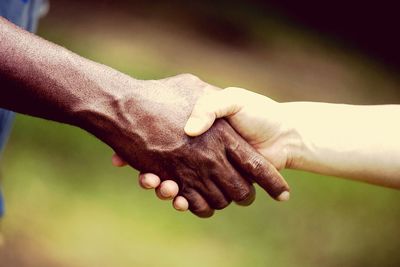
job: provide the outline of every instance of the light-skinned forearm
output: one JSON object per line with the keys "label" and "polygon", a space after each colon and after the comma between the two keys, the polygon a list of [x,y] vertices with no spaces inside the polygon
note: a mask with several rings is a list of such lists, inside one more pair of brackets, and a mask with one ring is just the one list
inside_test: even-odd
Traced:
{"label": "light-skinned forearm", "polygon": [[294,153],[295,157],[293,168],[330,175],[339,176],[395,188],[400,188],[400,105],[358,106],[351,105],[304,102],[293,102],[282,104],[294,131],[301,140],[300,144]]}

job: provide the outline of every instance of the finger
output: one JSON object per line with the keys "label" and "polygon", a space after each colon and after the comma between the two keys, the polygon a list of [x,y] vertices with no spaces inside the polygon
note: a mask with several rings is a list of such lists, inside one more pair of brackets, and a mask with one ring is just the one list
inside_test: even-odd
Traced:
{"label": "finger", "polygon": [[214,213],[214,209],[211,208],[201,194],[200,194],[196,191],[192,189],[188,188],[182,192],[182,196],[187,199],[187,200],[189,204],[189,210],[193,213],[199,217],[203,218],[207,218],[212,216]]}
{"label": "finger", "polygon": [[176,182],[175,182],[171,180],[165,180],[167,181],[163,181],[156,189],[156,193],[159,198],[163,200],[167,200],[175,198],[176,195],[178,194],[179,188]]}
{"label": "finger", "polygon": [[127,164],[119,155],[115,154],[113,154],[112,159],[112,164],[116,167],[122,167],[127,165]]}
{"label": "finger", "polygon": [[173,203],[173,207],[177,210],[180,211],[187,211],[189,207],[189,203],[188,203],[187,199],[182,196],[178,196],[174,199]]}
{"label": "finger", "polygon": [[254,186],[250,183],[250,191],[251,191],[249,195],[244,199],[240,201],[236,201],[235,203],[241,206],[248,206],[252,204],[255,200],[256,196],[256,191]]}
{"label": "finger", "polygon": [[[226,160],[224,169],[218,172],[214,172],[213,176],[213,180],[217,183],[219,188],[223,189],[224,193],[231,199],[241,206],[250,205],[255,199],[255,188],[247,179],[243,178],[239,172],[235,170],[233,166]],[[219,175],[219,177],[216,176]]]}
{"label": "finger", "polygon": [[202,195],[207,201],[210,207],[214,209],[219,210],[223,209],[229,205],[231,201],[230,198],[226,197],[224,194],[211,179],[204,178],[203,177],[201,186],[196,187],[196,188]]}
{"label": "finger", "polygon": [[187,122],[184,129],[186,134],[190,136],[196,136],[200,135],[208,130],[212,125],[217,118],[219,118],[232,115],[236,113],[241,109],[240,100],[244,89],[234,87],[230,87],[223,90],[213,91],[205,94],[198,99],[194,107],[190,117]]}
{"label": "finger", "polygon": [[160,184],[160,179],[157,175],[150,173],[146,173],[142,174],[142,172],[139,176],[139,184],[142,188],[147,189],[152,189],[157,188]]}
{"label": "finger", "polygon": [[290,195],[289,191],[290,191],[288,184],[274,166],[261,155],[252,147],[242,139],[239,139],[239,142],[234,145],[228,145],[226,149],[229,160],[247,177],[251,179],[261,186],[273,198],[280,201],[285,201],[289,199]]}

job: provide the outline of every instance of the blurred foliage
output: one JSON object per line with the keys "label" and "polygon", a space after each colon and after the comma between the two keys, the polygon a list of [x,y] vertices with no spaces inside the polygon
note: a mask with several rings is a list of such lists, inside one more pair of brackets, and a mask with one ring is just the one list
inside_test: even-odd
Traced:
{"label": "blurred foliage", "polygon": [[[119,169],[113,168],[110,162],[111,150],[82,130],[26,116],[18,116],[12,138],[3,160],[5,194],[7,201],[7,216],[2,224],[6,242],[0,254],[0,266],[166,266],[217,267],[268,266],[284,267],[289,266],[400,266],[400,256],[396,252],[400,244],[398,222],[400,218],[399,193],[393,190],[296,171],[283,171],[293,189],[291,201],[284,203],[275,202],[259,189],[256,202],[250,207],[244,208],[233,205],[207,220],[199,219],[188,213],[179,213],[173,210],[170,203],[159,201],[152,192],[146,192],[137,186],[137,172],[129,168]],[[396,98],[392,91],[398,80],[366,59],[322,42],[317,42],[318,38],[277,23],[263,21],[263,27],[253,28],[254,32],[268,32],[268,40],[257,36],[257,43],[252,43],[246,48],[215,43],[198,35],[180,30],[175,32],[164,25],[151,21],[117,22],[125,27],[115,28],[100,16],[84,25],[77,15],[76,20],[62,21],[56,15],[51,15],[43,24],[41,35],[84,56],[111,66],[141,79],[154,79],[182,72],[194,72],[206,80],[222,86],[238,84],[281,99],[301,97],[312,99],[347,100],[351,102],[377,102]],[[358,78],[343,81],[343,90],[331,91],[326,88],[338,78],[357,76]],[[323,78],[298,79],[321,67],[320,62],[326,62]],[[375,84],[381,84],[385,95],[377,99],[374,92],[368,90]],[[311,69],[306,73],[295,64],[305,64]],[[271,89],[270,84],[278,85],[282,82],[284,86]],[[297,48],[296,53],[287,48]]]}

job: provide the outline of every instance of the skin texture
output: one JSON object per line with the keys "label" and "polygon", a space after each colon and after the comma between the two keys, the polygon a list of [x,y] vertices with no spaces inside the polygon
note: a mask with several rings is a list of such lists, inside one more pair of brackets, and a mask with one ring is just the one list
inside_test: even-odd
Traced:
{"label": "skin texture", "polygon": [[[186,123],[185,128],[186,134],[193,136],[197,136],[207,132],[217,118],[226,117],[229,122],[240,135],[260,153],[267,161],[272,163],[277,169],[290,168],[297,162],[294,152],[298,150],[301,145],[301,141],[298,135],[289,122],[288,118],[294,117],[294,114],[289,115],[282,109],[280,104],[269,98],[241,88],[232,87],[222,90],[214,90],[203,93],[197,100],[191,112],[190,118]],[[167,192],[168,188],[163,188],[163,184],[157,182],[157,177],[151,174],[144,174],[140,180],[144,182],[151,183],[157,192],[164,191],[166,195],[173,192]],[[288,200],[290,196],[288,191],[278,197],[278,200]],[[181,204],[185,205],[181,199],[179,202],[174,201],[174,207],[179,210],[183,209]],[[157,196],[161,199],[168,199],[158,193]],[[119,163],[124,163],[117,156]]]}
{"label": "skin texture", "polygon": [[174,180],[179,186],[179,194],[188,200],[190,211],[201,217],[210,217],[216,209],[221,209],[227,206],[232,200],[244,204],[250,204],[254,199],[254,188],[251,181],[258,182],[274,199],[289,188],[287,184],[277,170],[257,152],[223,119],[216,121],[213,127],[204,135],[197,137],[188,137],[183,130],[184,126],[198,97],[206,92],[218,90],[192,75],[186,74],[159,80],[140,81],[105,66],[80,57],[65,49],[26,32],[0,18],[0,83],[3,88],[0,92],[0,107],[26,114],[77,126],[89,132],[107,144],[133,167],[143,172],[154,173],[162,180]]}
{"label": "skin texture", "polygon": [[[194,138],[189,137],[184,133],[183,128],[197,98],[207,90],[216,90],[193,75],[180,75],[175,77],[154,81],[146,81],[146,93],[118,99],[112,106],[110,114],[93,113],[93,109],[81,111],[84,117],[94,117],[90,121],[95,124],[91,132],[107,143],[133,167],[144,172],[151,172],[156,174],[163,180],[171,179],[177,182],[180,189],[179,194],[188,200],[191,211],[201,217],[207,217],[212,215],[214,209],[221,209],[227,206],[232,200],[244,204],[250,204],[254,199],[254,189],[247,177],[257,182],[275,198],[282,192],[288,189],[279,173],[267,162],[232,129],[226,121],[222,120],[217,121],[213,128],[204,135]],[[116,122],[114,113],[120,117]]]}
{"label": "skin texture", "polygon": [[[400,129],[391,118],[400,118],[400,105],[387,105],[363,106],[310,102],[300,102],[278,103],[267,97],[241,88],[229,88],[205,94],[199,98],[186,125],[185,130],[188,135],[195,136],[200,135],[208,130],[217,118],[226,117],[231,125],[260,153],[272,162],[276,168],[291,168],[334,176],[344,177],[350,179],[393,188],[400,189],[400,144],[399,140]],[[157,182],[158,177],[151,174],[144,174],[141,179],[142,183],[151,184],[160,191],[169,190]],[[185,208],[184,202],[180,197],[179,201],[174,200],[174,206],[178,211]]]}

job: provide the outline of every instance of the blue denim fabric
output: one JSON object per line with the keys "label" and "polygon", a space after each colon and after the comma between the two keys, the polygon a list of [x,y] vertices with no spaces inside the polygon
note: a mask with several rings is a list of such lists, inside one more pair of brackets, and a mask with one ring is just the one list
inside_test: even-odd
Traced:
{"label": "blue denim fabric", "polygon": [[[36,31],[37,25],[39,18],[47,12],[48,4],[46,0],[0,0],[0,16],[5,18],[17,25],[27,30],[32,32]],[[0,109],[0,155],[7,141],[9,134],[11,130],[12,124],[15,114],[9,110]],[[4,213],[4,203],[0,187],[0,218]]]}

